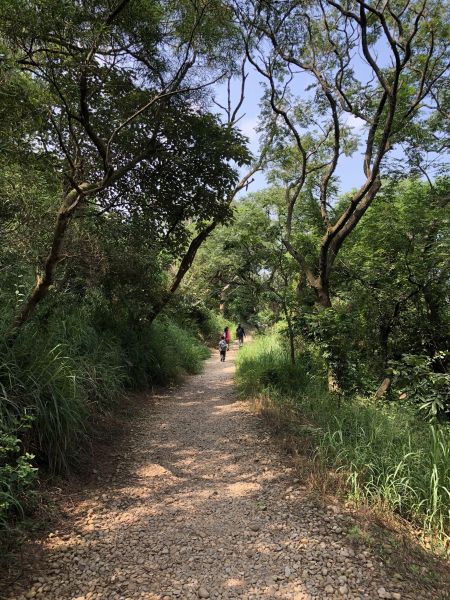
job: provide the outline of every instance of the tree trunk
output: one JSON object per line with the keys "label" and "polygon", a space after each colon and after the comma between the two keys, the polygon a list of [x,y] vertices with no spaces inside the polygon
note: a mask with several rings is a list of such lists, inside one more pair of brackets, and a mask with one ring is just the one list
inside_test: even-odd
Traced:
{"label": "tree trunk", "polygon": [[191,242],[183,258],[182,259],[170,289],[163,297],[157,305],[153,307],[148,317],[148,322],[152,323],[168,303],[177,290],[187,272],[191,266],[198,250],[202,244],[218,224],[214,221],[198,234]]}
{"label": "tree trunk", "polygon": [[334,393],[341,393],[341,389],[334,372],[332,368],[329,366],[327,371],[328,387],[329,392]]}
{"label": "tree trunk", "polygon": [[388,356],[389,338],[391,330],[391,321],[386,322],[386,320],[383,320],[380,326],[380,343],[382,356],[382,360],[383,368],[386,369],[388,362]]}
{"label": "tree trunk", "polygon": [[316,301],[319,306],[323,308],[330,308],[332,305],[328,285],[321,285],[315,288],[316,297]]}
{"label": "tree trunk", "polygon": [[431,356],[434,354],[436,347],[446,347],[448,344],[448,335],[447,330],[440,315],[441,308],[441,304],[445,305],[445,296],[438,295],[438,292],[430,290],[430,285],[426,285],[423,290],[423,295],[428,312],[428,317],[431,328],[431,334],[426,343],[427,352]]}
{"label": "tree trunk", "polygon": [[389,390],[391,386],[393,377],[393,375],[388,373],[389,374],[386,374],[375,394],[375,397],[378,399],[382,398]]}
{"label": "tree trunk", "polygon": [[79,205],[82,195],[79,191],[73,189],[66,194],[62,205],[58,212],[53,237],[51,248],[44,265],[43,271],[37,275],[35,284],[29,296],[10,326],[6,339],[13,342],[21,327],[29,320],[38,304],[46,295],[54,280],[54,276],[57,265],[60,259],[60,255],[63,244],[66,231],[72,217]]}
{"label": "tree trunk", "polygon": [[286,304],[283,304],[283,307],[287,323],[288,329],[289,342],[290,352],[290,360],[292,365],[296,365],[295,345],[295,341],[291,318],[290,318]]}
{"label": "tree trunk", "polygon": [[220,294],[220,299],[219,312],[221,316],[224,316],[225,308],[226,292],[229,288],[231,284],[227,284],[221,289]]}

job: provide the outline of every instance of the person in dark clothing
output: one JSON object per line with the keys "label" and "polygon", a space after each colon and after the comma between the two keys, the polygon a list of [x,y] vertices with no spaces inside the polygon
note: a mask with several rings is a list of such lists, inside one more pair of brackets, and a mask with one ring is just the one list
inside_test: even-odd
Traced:
{"label": "person in dark clothing", "polygon": [[239,346],[241,348],[244,342],[245,333],[244,329],[241,325],[240,323],[239,323],[236,330],[236,336],[238,340]]}

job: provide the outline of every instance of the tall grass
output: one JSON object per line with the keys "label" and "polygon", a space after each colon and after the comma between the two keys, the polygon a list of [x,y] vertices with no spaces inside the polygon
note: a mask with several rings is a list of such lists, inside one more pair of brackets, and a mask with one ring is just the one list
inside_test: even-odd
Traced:
{"label": "tall grass", "polygon": [[126,380],[125,366],[121,362],[123,355],[113,342],[98,334],[92,326],[79,319],[78,327],[63,318],[57,323],[52,323],[44,332],[34,323],[27,328],[12,347],[2,347],[2,368],[0,372],[0,381],[10,399],[9,405],[3,402],[0,407],[0,415],[7,420],[10,415],[25,411],[33,417],[32,427],[26,435],[21,437],[26,448],[36,455],[38,462],[45,465],[53,473],[66,471],[70,464],[81,460],[88,432],[89,422],[93,414],[109,409],[123,391]]}
{"label": "tall grass", "polygon": [[238,358],[237,381],[244,395],[262,394],[292,417],[292,428],[299,435],[312,437],[315,455],[327,464],[342,471],[346,475],[350,496],[383,505],[420,525],[426,531],[432,530],[443,537],[448,536],[450,521],[450,429],[446,426],[425,424],[407,407],[372,401],[366,398],[356,397],[340,400],[327,392],[325,367],[314,353],[306,350],[298,355],[297,366],[290,365],[288,356],[276,337],[261,338],[241,351]]}
{"label": "tall grass", "polygon": [[129,385],[133,388],[140,388],[151,385],[161,385],[178,380],[186,373],[199,373],[202,367],[202,361],[210,355],[206,346],[199,341],[193,334],[172,321],[164,319],[154,321],[151,326],[130,333],[129,342],[126,352],[126,360],[129,377]]}

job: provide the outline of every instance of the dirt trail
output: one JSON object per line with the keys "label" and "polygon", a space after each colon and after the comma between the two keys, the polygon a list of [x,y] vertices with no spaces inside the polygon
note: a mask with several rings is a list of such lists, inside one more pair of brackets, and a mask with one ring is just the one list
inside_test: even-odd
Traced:
{"label": "dirt trail", "polygon": [[38,598],[48,600],[157,600],[205,598],[226,599],[358,599],[398,598],[414,600],[436,597],[411,587],[399,577],[388,576],[370,550],[360,545],[354,550],[346,534],[351,524],[336,506],[320,509],[307,499],[286,457],[282,455],[259,419],[237,398],[233,384],[234,348],[222,364],[216,355],[206,362],[203,374],[189,378],[183,386],[156,396],[154,405],[146,402],[133,422],[130,440],[120,450],[121,459],[109,484],[86,490],[73,507],[72,518],[41,542],[41,559],[34,569],[29,586],[11,590],[8,599]]}

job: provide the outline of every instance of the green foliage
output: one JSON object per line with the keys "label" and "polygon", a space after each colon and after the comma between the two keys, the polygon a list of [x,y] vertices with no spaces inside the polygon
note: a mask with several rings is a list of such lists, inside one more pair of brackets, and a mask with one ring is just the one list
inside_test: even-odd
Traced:
{"label": "green foliage", "polygon": [[433,421],[439,417],[443,418],[450,413],[450,374],[445,371],[449,357],[447,352],[440,352],[431,357],[424,355],[404,355],[401,361],[392,361],[392,373],[396,378],[396,388],[404,401],[409,402],[423,412],[428,420]]}
{"label": "green foliage", "polygon": [[[233,331],[233,324],[226,319],[212,310],[203,306],[195,305],[188,306],[184,305],[184,309],[186,316],[182,321],[189,329],[198,330],[199,336],[201,340],[211,346],[216,347],[219,338],[227,325]],[[175,309],[180,306],[174,306]],[[185,304],[186,298],[183,299]]]}
{"label": "green foliage", "polygon": [[[432,188],[428,184],[415,179],[385,182],[383,190],[344,245],[337,260],[332,278],[333,307],[323,310],[316,308],[304,291],[299,298],[301,304],[295,311],[294,318],[298,335],[318,345],[338,381],[343,392],[370,394],[377,389],[391,361],[400,362],[403,355],[428,356],[429,366],[436,375],[436,385],[447,367],[438,355],[448,347],[449,320],[447,304],[449,277],[446,243],[449,235],[448,198],[449,179],[442,178],[435,181]],[[397,392],[401,392],[400,380],[393,385]],[[345,202],[334,207],[338,215]],[[441,400],[446,405],[445,393],[440,393]],[[432,394],[432,384],[427,389]],[[438,412],[443,415],[445,407]]]}
{"label": "green foliage", "polygon": [[251,395],[254,391],[258,392],[264,389],[273,387],[283,393],[289,393],[294,389],[317,389],[325,391],[326,387],[326,368],[317,351],[312,348],[302,352],[300,359],[294,365],[286,361],[287,353],[278,334],[257,337],[250,345],[246,345],[239,353],[237,360],[238,368],[236,378],[239,386],[244,395]]}
{"label": "green foliage", "polygon": [[[379,380],[389,360],[400,360],[403,354],[425,354],[431,358],[447,347],[448,317],[446,298],[448,291],[449,271],[445,241],[448,237],[450,224],[446,198],[449,182],[445,179],[437,180],[432,190],[428,184],[412,179],[401,183],[386,182],[385,190],[365,216],[342,252],[342,262],[339,266],[334,283],[340,289],[349,311],[358,322],[359,335],[352,337],[360,347],[362,361]],[[389,226],[394,221],[395,227]]]}
{"label": "green foliage", "polygon": [[233,204],[233,218],[230,224],[216,229],[200,250],[190,275],[186,280],[183,289],[193,303],[203,303],[215,312],[221,303],[224,305],[225,316],[234,321],[243,321],[254,324],[258,323],[257,311],[263,309],[266,289],[264,276],[276,261],[279,254],[277,244],[279,225],[271,219],[272,206],[278,201],[276,189],[272,193],[259,193],[251,194],[242,201],[238,201]]}
{"label": "green foliage", "polygon": [[30,428],[32,419],[25,413],[17,417],[6,413],[4,406],[11,404],[3,387],[0,397],[0,531],[0,551],[6,552],[21,534],[20,522],[33,505],[35,494],[34,489],[38,470],[33,466],[33,455],[23,449],[22,441],[17,437]]}
{"label": "green foliage", "polygon": [[[39,336],[43,323],[33,322],[21,333],[13,349],[4,348],[2,354],[3,369],[0,373],[0,383],[17,406],[22,406],[34,417],[31,429],[27,436],[29,444],[40,463],[45,463],[51,472],[61,472],[83,459],[83,450],[92,431],[93,418],[100,413],[110,410],[127,388],[139,389],[151,385],[160,385],[179,379],[182,374],[199,372],[202,360],[209,355],[208,350],[190,333],[175,323],[167,320],[157,320],[151,325],[127,326],[117,321],[110,314],[110,330],[99,332],[95,313],[84,305],[83,310],[56,311],[51,321],[46,324],[46,337]],[[4,405],[5,416],[11,414],[11,405]]]}
{"label": "green foliage", "polygon": [[[204,247],[199,263],[195,266],[189,288],[196,299],[218,304],[220,291],[225,289],[225,306],[231,316],[244,314],[251,323],[259,327],[266,327],[282,320],[285,325],[285,335],[293,337],[293,346],[302,346],[304,341],[313,343],[333,374],[344,394],[360,393],[370,395],[378,389],[390,361],[399,361],[404,354],[428,355],[438,383],[444,379],[440,375],[447,367],[438,361],[439,353],[447,347],[449,326],[447,305],[449,274],[446,246],[449,225],[447,201],[449,180],[441,177],[430,186],[416,179],[385,182],[383,190],[342,248],[332,277],[333,307],[326,309],[318,308],[303,276],[298,274],[298,266],[285,250],[281,231],[284,218],[282,189],[272,187],[237,202],[233,226],[216,232]],[[294,216],[296,242],[306,263],[312,255],[308,245],[313,237],[319,243],[320,224],[310,196],[306,192],[300,196]],[[347,200],[343,199],[333,209],[338,218]],[[400,382],[396,380],[392,398],[400,399]],[[440,393],[440,402],[448,406],[445,394]],[[443,417],[446,406],[438,412]],[[304,233],[305,243],[299,243]]]}
{"label": "green foliage", "polygon": [[[235,68],[238,36],[231,11],[221,2],[139,0],[115,4],[105,0],[32,2],[4,0],[0,3],[0,235],[3,243],[0,249],[0,335],[7,340],[0,347],[1,418],[6,423],[1,481],[6,487],[0,522],[21,511],[33,482],[27,471],[32,451],[36,463],[52,473],[63,473],[73,466],[81,466],[99,415],[111,409],[127,390],[166,384],[201,369],[202,360],[209,355],[204,340],[216,339],[224,323],[207,310],[196,318],[187,311],[153,320],[174,291],[175,272],[182,258],[194,259],[188,251],[193,238],[213,222],[222,223],[231,217],[230,196],[238,180],[238,168],[250,160],[244,135],[209,111],[208,82]],[[33,417],[27,430],[16,425],[23,413]],[[25,308],[25,319],[14,319]]]}
{"label": "green foliage", "polygon": [[[317,271],[317,255],[326,227],[324,209],[335,223],[349,204],[350,197],[339,199],[332,158],[355,153],[359,134],[347,124],[348,114],[385,123],[387,107],[377,76],[360,82],[358,70],[352,69],[353,45],[361,33],[356,24],[349,38],[334,10],[309,7],[314,18],[305,20],[304,6],[276,22],[283,12],[267,13],[268,23],[273,19],[281,47],[295,48],[304,64],[310,63],[342,89],[331,121],[329,97],[337,90],[313,83],[302,99],[288,93],[290,69],[276,56],[273,100],[285,107],[303,142],[294,148],[286,119],[269,120],[273,136],[268,158],[273,168],[270,180],[290,188],[274,187],[229,206],[240,167],[251,160],[243,134],[211,112],[206,82],[238,69],[241,35],[232,10],[220,1],[147,0],[119,3],[115,12],[109,0],[0,1],[0,212],[1,332],[10,342],[0,347],[1,431],[1,522],[24,513],[34,476],[31,457],[54,473],[81,463],[98,414],[110,410],[126,391],[178,380],[182,374],[198,372],[208,352],[203,342],[215,343],[227,321],[215,313],[222,303],[226,319],[243,320],[260,327],[279,322],[289,337],[290,363],[278,340],[267,353],[258,343],[240,354],[243,390],[269,388],[287,399],[300,389],[306,398],[315,398],[319,429],[331,437],[324,445],[338,462],[354,464],[351,418],[376,448],[391,441],[374,433],[395,414],[400,425],[425,432],[424,425],[410,420],[409,408],[381,408],[349,400],[330,421],[325,378],[330,368],[347,394],[374,391],[390,361],[396,361],[397,391],[429,418],[448,416],[446,365],[438,360],[448,340],[448,266],[445,243],[448,232],[448,179],[443,177],[428,186],[417,180],[385,182],[384,189],[341,249],[331,278],[334,307],[318,313],[301,271],[308,271],[310,284]],[[405,33],[416,23],[400,78],[392,130],[383,142],[377,130],[373,139],[383,150],[403,142],[417,174],[423,152],[439,148],[447,99],[441,69],[446,57],[439,54],[447,27],[439,23],[439,1],[416,19],[416,2],[401,16]],[[407,472],[415,491],[423,488],[409,462],[398,462],[402,450],[424,469],[424,482],[430,473],[411,437],[411,450],[403,437],[384,472],[377,460],[355,471],[389,490],[384,495],[400,512],[414,513],[414,501],[399,501],[389,482]],[[443,466],[439,453],[445,440],[436,428],[431,479],[435,508],[429,508],[427,495],[417,492],[420,511],[434,524],[442,517]],[[182,286],[183,298],[153,321],[175,288],[177,265],[191,266],[190,244],[196,233],[209,231],[209,224],[218,225]],[[423,90],[430,91],[441,110],[423,109],[414,81],[423,73]],[[376,48],[382,31],[373,14],[368,24],[369,48]],[[286,253],[285,229],[301,260]],[[343,76],[336,78],[335,50],[343,57]],[[386,23],[396,32],[400,23],[389,12]],[[430,30],[439,34],[431,38],[435,56],[427,56]],[[325,38],[320,25],[326,15],[331,28]],[[290,27],[291,15],[308,27]],[[331,138],[339,120],[339,147]],[[385,79],[392,82],[393,69],[383,69]],[[299,362],[293,364],[296,346],[302,348]],[[291,195],[291,215],[285,201]]]}
{"label": "green foliage", "polygon": [[429,425],[417,420],[412,410],[392,403],[375,402],[356,396],[343,401],[326,391],[324,365],[310,351],[300,352],[295,369],[290,365],[289,357],[278,338],[274,336],[260,339],[239,352],[237,380],[245,396],[263,394],[282,411],[289,415],[291,432],[309,436],[314,445],[314,454],[329,465],[342,471],[347,478],[349,494],[352,498],[381,504],[445,538],[449,534],[450,518],[450,430],[447,426]]}
{"label": "green foliage", "polygon": [[[206,107],[204,77],[213,76],[219,64],[232,68],[235,49],[225,53],[218,49],[235,35],[229,11],[217,1],[205,7],[196,2],[145,0],[120,4],[114,16],[109,2],[51,2],[5,2],[0,3],[0,79],[7,89],[0,99],[0,116],[6,116],[7,132],[14,143],[8,141],[6,161],[9,167],[14,161],[20,177],[26,178],[30,163],[48,174],[52,189],[59,188],[59,201],[51,213],[55,216],[70,180],[72,186],[96,182],[96,193],[84,204],[83,219],[99,213],[115,212],[160,241],[160,251],[167,251],[178,257],[187,246],[194,225],[201,229],[209,219],[223,220],[229,216],[228,195],[236,183],[238,175],[236,167],[250,161],[245,139],[236,128],[225,126]],[[49,186],[36,181],[19,209],[30,210],[36,196],[40,199]],[[43,225],[37,229],[39,243],[44,236],[44,257],[49,246]],[[97,220],[97,227],[105,224],[105,220]]]}
{"label": "green foliage", "polygon": [[85,447],[89,416],[96,412],[106,410],[117,398],[123,388],[125,380],[125,371],[120,350],[107,336],[98,332],[93,322],[89,320],[89,307],[87,303],[81,309],[60,307],[50,319],[47,313],[42,320],[34,321],[21,333],[13,347],[3,346],[2,351],[2,361],[5,366],[0,374],[0,381],[17,404],[26,408],[34,417],[29,443],[40,462],[45,463],[53,473],[67,470],[69,463],[80,458],[79,449]]}
{"label": "green foliage", "polygon": [[338,299],[334,304],[333,308],[322,310],[312,308],[304,310],[298,319],[297,324],[305,339],[314,343],[316,348],[320,351],[322,357],[337,379],[343,391],[347,393],[363,390],[367,393],[375,391],[373,373],[379,366],[376,355],[366,348],[367,342],[361,336],[365,323],[365,315],[355,310],[349,302]]}
{"label": "green foliage", "polygon": [[129,384],[133,387],[141,387],[151,385],[164,385],[171,381],[177,381],[184,373],[198,373],[201,369],[202,360],[209,356],[209,351],[193,334],[167,319],[158,319],[149,327],[144,327],[130,336],[123,343],[125,347],[129,378]]}

